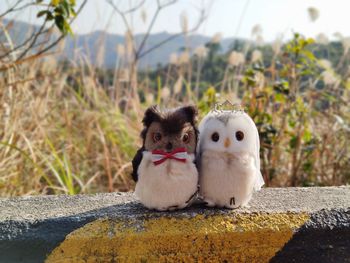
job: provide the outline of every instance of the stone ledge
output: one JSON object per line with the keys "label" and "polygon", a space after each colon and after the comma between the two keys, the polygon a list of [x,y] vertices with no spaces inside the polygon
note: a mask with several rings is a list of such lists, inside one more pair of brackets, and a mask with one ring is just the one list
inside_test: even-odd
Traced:
{"label": "stone ledge", "polygon": [[134,199],[133,195],[120,193],[70,196],[43,196],[0,199],[0,262],[89,262],[102,261],[133,262],[157,261],[172,262],[242,261],[259,262],[308,262],[317,260],[321,262],[350,262],[350,187],[324,187],[322,188],[265,188],[254,195],[249,208],[233,210],[217,209],[207,209],[199,204],[187,209],[173,212],[158,212],[146,210]]}

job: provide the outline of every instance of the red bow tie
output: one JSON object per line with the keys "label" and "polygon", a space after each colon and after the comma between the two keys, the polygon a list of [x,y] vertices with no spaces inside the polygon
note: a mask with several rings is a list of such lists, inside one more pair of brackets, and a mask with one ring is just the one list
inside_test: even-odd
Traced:
{"label": "red bow tie", "polygon": [[182,162],[186,162],[186,160],[187,152],[185,148],[178,148],[171,152],[165,152],[161,150],[153,150],[152,153],[152,160],[155,165],[158,165],[162,163],[168,159],[173,159]]}

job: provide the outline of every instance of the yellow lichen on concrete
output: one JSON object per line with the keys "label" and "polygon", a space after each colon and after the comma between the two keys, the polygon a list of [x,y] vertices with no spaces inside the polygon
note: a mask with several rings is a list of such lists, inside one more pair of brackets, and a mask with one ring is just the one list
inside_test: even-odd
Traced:
{"label": "yellow lichen on concrete", "polygon": [[233,213],[229,215],[216,215],[208,216],[198,215],[192,218],[171,218],[167,217],[155,218],[147,218],[140,220],[119,221],[110,219],[100,219],[88,224],[83,227],[72,232],[48,257],[46,262],[107,262],[111,261],[120,262],[220,262],[224,261],[231,262],[267,262],[292,236],[295,230],[305,223],[310,217],[306,214],[295,214],[291,213],[283,214],[237,214]]}

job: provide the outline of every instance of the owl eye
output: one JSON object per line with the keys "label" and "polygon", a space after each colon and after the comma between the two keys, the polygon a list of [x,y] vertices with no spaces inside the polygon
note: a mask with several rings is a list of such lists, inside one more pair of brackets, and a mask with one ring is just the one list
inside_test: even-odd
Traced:
{"label": "owl eye", "polygon": [[217,142],[219,139],[219,134],[216,132],[214,132],[211,136],[212,141]]}
{"label": "owl eye", "polygon": [[237,131],[235,134],[235,136],[238,141],[242,141],[244,138],[244,133],[241,131]]}
{"label": "owl eye", "polygon": [[190,139],[190,137],[188,133],[185,133],[182,138],[182,139],[184,143],[188,143]]}
{"label": "owl eye", "polygon": [[153,135],[153,141],[156,142],[160,141],[162,139],[162,135],[158,132],[155,132]]}

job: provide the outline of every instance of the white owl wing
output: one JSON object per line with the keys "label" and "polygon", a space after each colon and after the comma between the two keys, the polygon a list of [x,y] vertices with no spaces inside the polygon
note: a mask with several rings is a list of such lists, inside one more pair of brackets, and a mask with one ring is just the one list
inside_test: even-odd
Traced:
{"label": "white owl wing", "polygon": [[256,149],[255,164],[256,170],[257,168],[256,175],[256,181],[254,186],[254,190],[258,192],[265,183],[260,170],[260,143],[259,134],[254,122],[252,121],[256,130]]}
{"label": "white owl wing", "polygon": [[264,180],[260,171],[261,170],[257,171],[256,176],[257,176],[255,186],[254,184],[254,189],[255,191],[259,191],[264,184]]}

